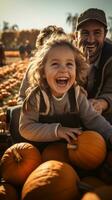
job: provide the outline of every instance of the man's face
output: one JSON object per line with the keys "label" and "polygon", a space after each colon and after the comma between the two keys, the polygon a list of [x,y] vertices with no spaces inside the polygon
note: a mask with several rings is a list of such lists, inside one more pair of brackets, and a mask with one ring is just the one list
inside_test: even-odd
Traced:
{"label": "man's face", "polygon": [[78,44],[81,49],[82,47],[83,52],[86,56],[90,63],[94,63],[98,57],[98,56],[100,53],[105,39],[106,33],[104,26],[100,23],[95,20],[90,20],[92,21],[88,21],[83,24],[80,29],[78,33]]}

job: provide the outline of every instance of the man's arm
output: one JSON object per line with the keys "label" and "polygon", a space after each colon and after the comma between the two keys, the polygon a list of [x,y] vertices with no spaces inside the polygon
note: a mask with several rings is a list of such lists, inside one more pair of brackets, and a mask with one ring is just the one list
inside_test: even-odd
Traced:
{"label": "man's arm", "polygon": [[99,110],[100,110],[101,114],[103,112],[112,112],[112,58],[111,58],[106,62],[108,62],[105,67],[104,73],[103,76],[103,80],[101,90],[98,95],[95,96],[97,97],[92,100],[89,101],[92,102],[93,105],[96,111]]}

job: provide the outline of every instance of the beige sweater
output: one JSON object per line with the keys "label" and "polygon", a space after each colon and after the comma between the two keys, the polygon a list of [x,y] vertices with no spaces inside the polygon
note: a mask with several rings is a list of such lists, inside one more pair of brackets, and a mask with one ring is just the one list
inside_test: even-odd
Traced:
{"label": "beige sweater", "polygon": [[[53,141],[59,140],[59,139],[56,135],[56,128],[58,124],[56,123],[50,123],[52,124],[44,123],[40,123],[39,120],[39,111],[40,99],[39,92],[35,95],[37,96],[33,95],[33,96],[30,103],[31,103],[32,107],[29,111],[25,112],[22,112],[20,118],[20,124],[19,128],[20,130],[20,134],[25,138],[30,141],[42,142]],[[94,130],[98,132],[107,140],[112,134],[112,127],[104,118],[104,117],[95,112],[93,108],[88,101],[86,96],[83,90],[78,86],[74,87],[76,96],[75,96],[77,104],[77,109],[79,113],[81,119],[85,127],[90,130]],[[52,115],[55,113],[60,114],[58,113],[70,112],[70,104],[68,96],[68,94],[65,95],[62,99],[58,100],[52,96],[52,100],[53,101],[49,102],[49,98],[46,93],[42,91],[45,102],[47,107],[46,111],[47,112],[42,114],[47,115],[48,113]],[[24,101],[24,106],[27,106],[25,102]]]}

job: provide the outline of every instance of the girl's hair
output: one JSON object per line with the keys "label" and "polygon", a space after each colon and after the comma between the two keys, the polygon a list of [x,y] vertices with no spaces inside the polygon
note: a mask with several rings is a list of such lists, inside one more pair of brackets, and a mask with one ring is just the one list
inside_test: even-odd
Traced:
{"label": "girl's hair", "polygon": [[44,76],[44,68],[47,58],[47,56],[49,52],[52,48],[62,46],[66,46],[70,48],[74,53],[75,60],[76,66],[76,80],[79,85],[83,86],[85,83],[87,77],[88,71],[89,68],[87,63],[83,55],[72,43],[67,36],[68,35],[64,36],[65,35],[60,36],[52,35],[52,36],[43,46],[35,55],[34,63],[32,69],[30,73],[30,82],[32,87],[38,86],[39,87],[43,88],[44,90],[48,90],[49,88],[49,87],[46,80]]}
{"label": "girl's hair", "polygon": [[39,47],[43,46],[44,42],[48,41],[46,40],[48,39],[52,36],[51,35],[55,33],[55,34],[62,35],[66,35],[66,34],[63,29],[63,28],[55,26],[56,25],[50,25],[41,30],[38,36],[37,35],[36,46],[37,51]]}
{"label": "girl's hair", "polygon": [[33,56],[31,60],[30,58],[31,62],[34,58],[33,58],[36,53],[37,53],[39,49],[43,47],[44,44],[52,35],[53,34],[61,36],[62,35],[66,35],[66,33],[65,33],[63,28],[55,26],[56,25],[50,25],[41,30],[38,36],[37,37],[37,38],[35,46],[35,50],[33,52]]}

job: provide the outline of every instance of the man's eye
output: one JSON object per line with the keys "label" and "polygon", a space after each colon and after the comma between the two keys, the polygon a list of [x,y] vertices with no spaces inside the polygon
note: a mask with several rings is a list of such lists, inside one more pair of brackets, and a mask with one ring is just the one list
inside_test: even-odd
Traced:
{"label": "man's eye", "polygon": [[96,36],[101,36],[102,33],[98,31],[93,34]]}
{"label": "man's eye", "polygon": [[83,32],[82,31],[81,36],[86,37],[89,35],[87,32]]}

